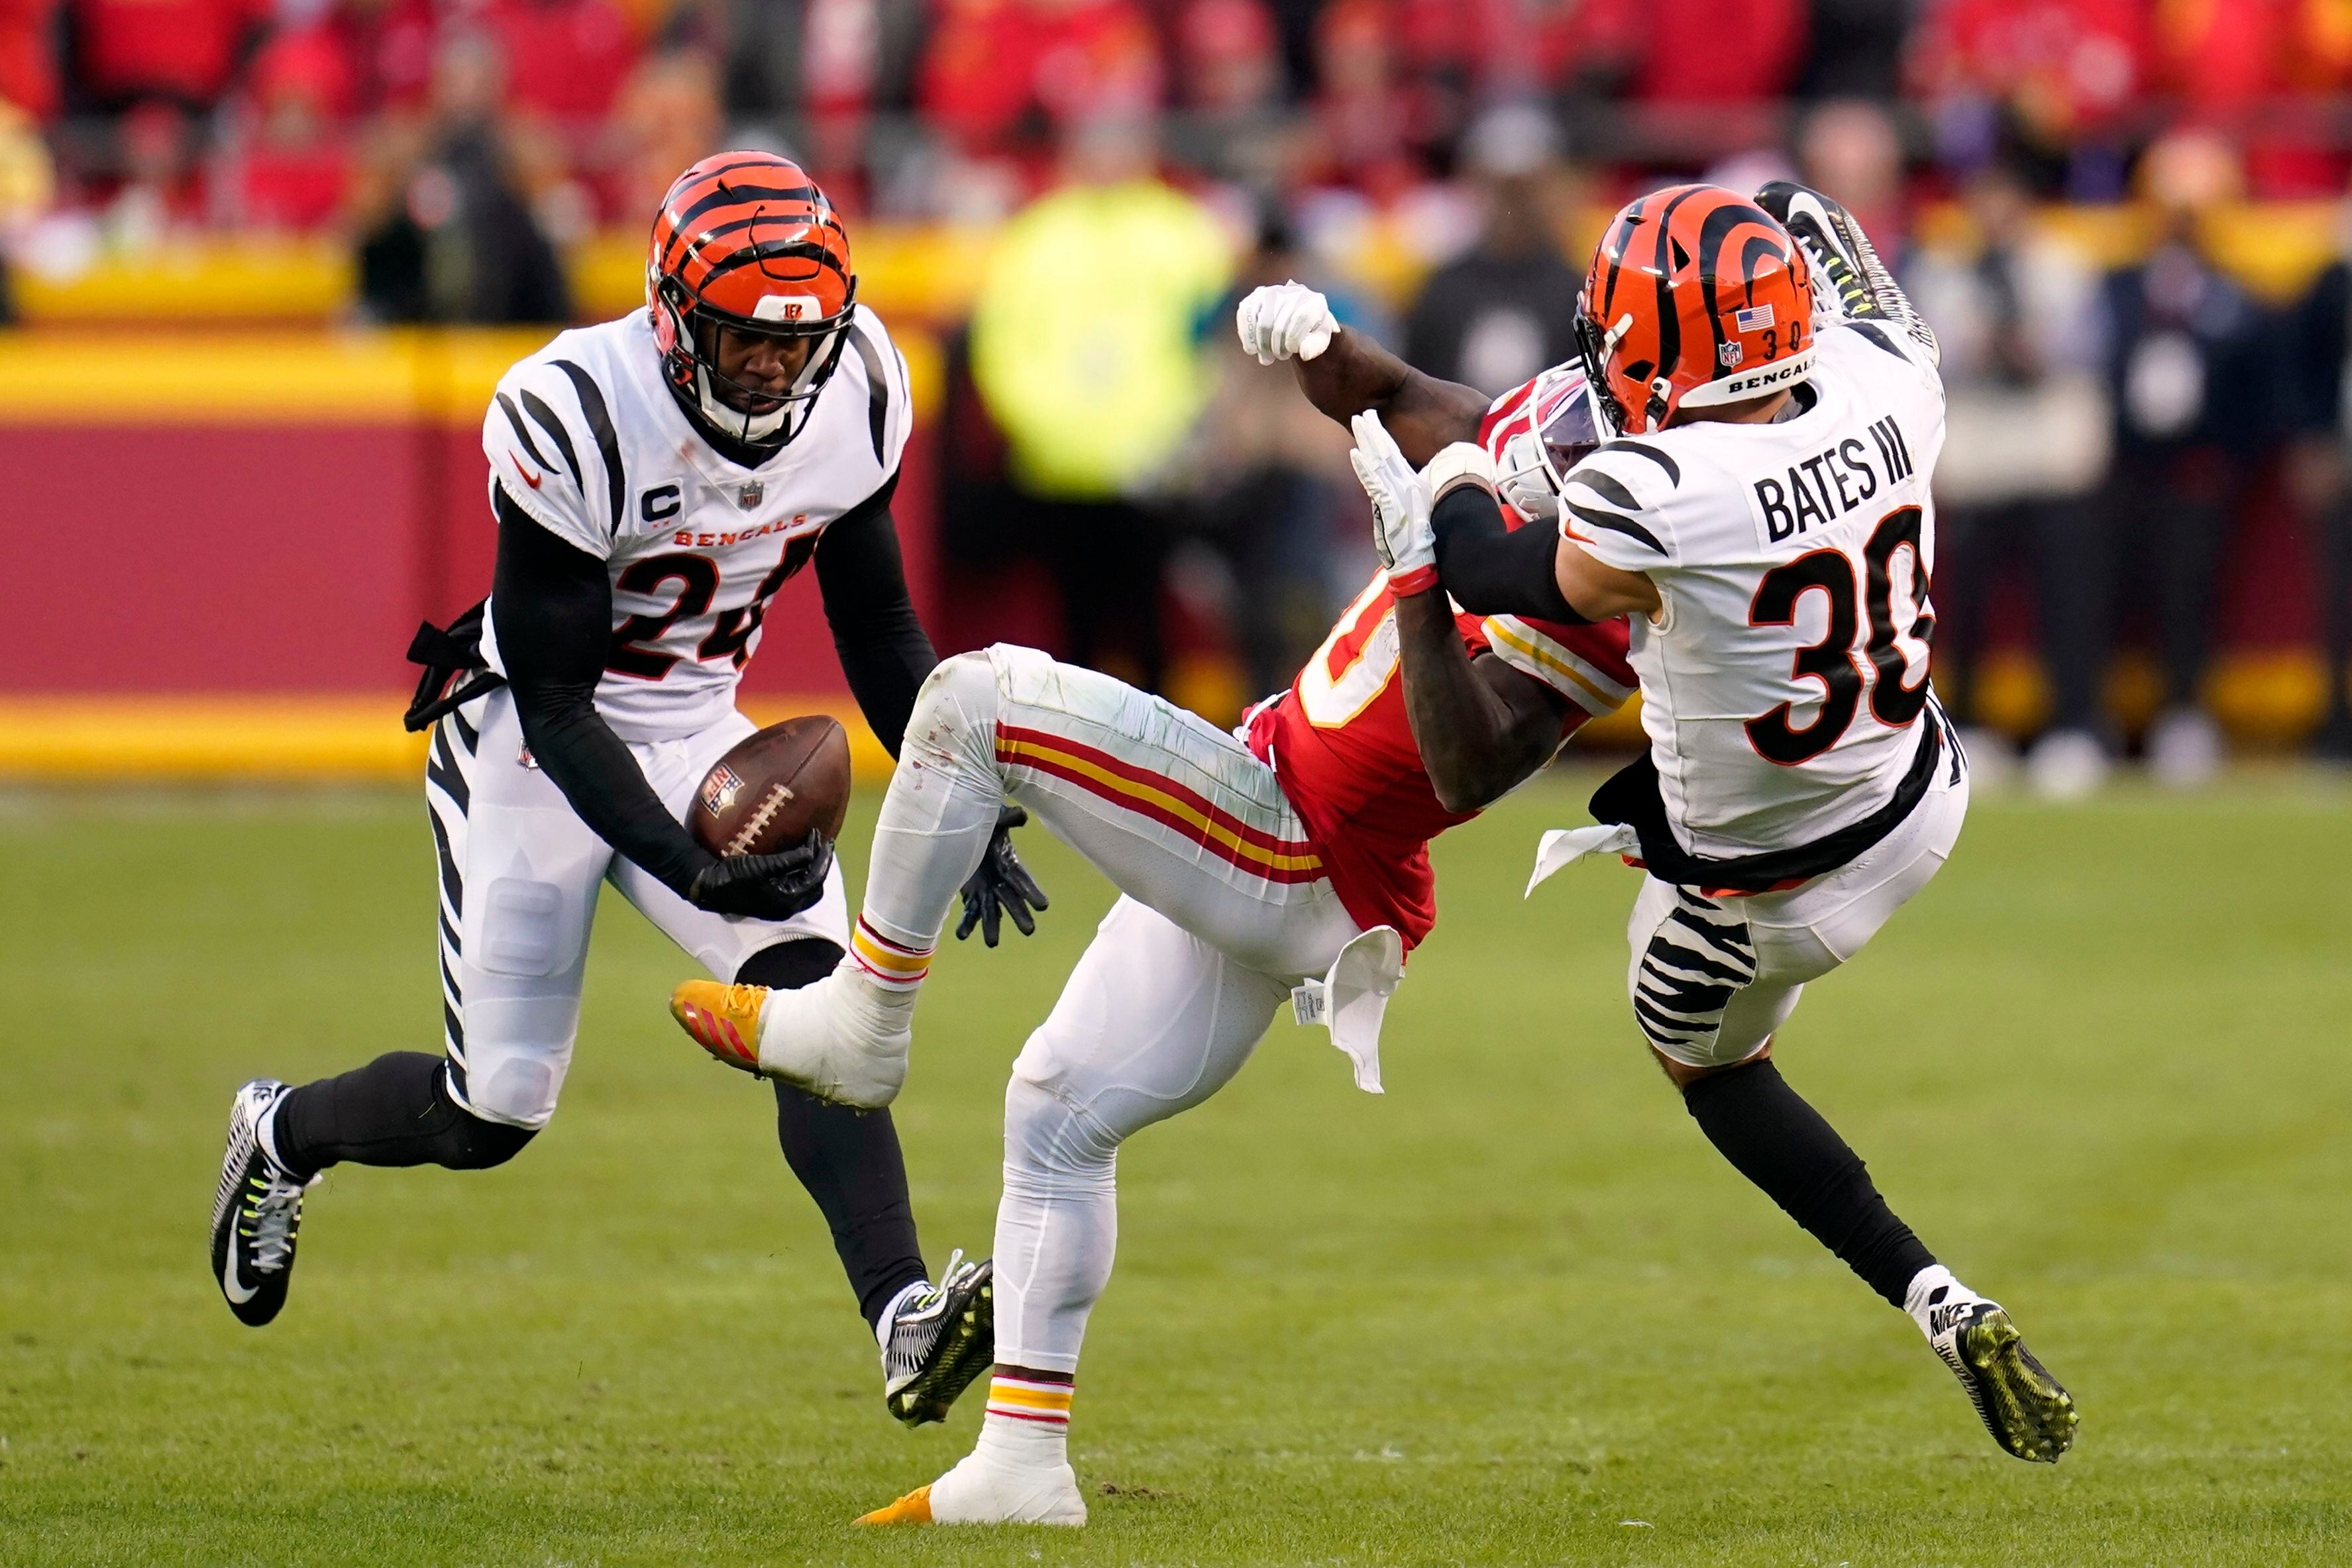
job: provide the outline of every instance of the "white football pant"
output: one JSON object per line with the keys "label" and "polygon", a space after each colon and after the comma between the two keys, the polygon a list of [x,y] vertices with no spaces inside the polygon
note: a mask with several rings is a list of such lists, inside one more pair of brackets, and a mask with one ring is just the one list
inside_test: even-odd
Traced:
{"label": "white football pant", "polygon": [[[448,1088],[453,1101],[482,1119],[538,1130],[553,1113],[576,1034],[589,936],[600,884],[606,880],[714,977],[729,980],[751,956],[782,941],[816,936],[846,947],[845,900],[837,866],[817,904],[782,924],[724,916],[697,909],[636,865],[617,855],[575,814],[559,789],[527,758],[511,694],[500,688],[442,718],[432,731],[425,790],[440,867],[439,929]],[[757,727],[732,710],[726,718],[687,738],[630,744],[629,749],[664,805],[682,819],[703,776],[723,754]]]}
{"label": "white football pant", "polygon": [[1235,737],[1190,713],[1099,673],[1057,663],[1034,650],[1002,645],[944,661],[922,689],[878,826],[856,953],[887,978],[894,954],[929,956],[958,889],[980,862],[1007,798],[1097,867],[1124,894],[1105,919],[1052,1012],[1018,1058],[1007,1093],[1004,1190],[995,1236],[997,1357],[1002,1364],[1074,1371],[1087,1316],[1108,1278],[1116,1239],[1115,1156],[1124,1137],[1208,1099],[1237,1072],[1295,984],[1325,973],[1360,929],[1340,903],[1271,769]]}
{"label": "white football pant", "polygon": [[1945,863],[1960,832],[1969,796],[1965,760],[1948,729],[1935,780],[1912,812],[1878,843],[1843,867],[1783,893],[1708,897],[1655,878],[1646,878],[1629,918],[1629,988],[1638,1026],[1656,1051],[1690,1067],[1733,1065],[1757,1054],[1791,1014],[1806,985],[1853,957]]}

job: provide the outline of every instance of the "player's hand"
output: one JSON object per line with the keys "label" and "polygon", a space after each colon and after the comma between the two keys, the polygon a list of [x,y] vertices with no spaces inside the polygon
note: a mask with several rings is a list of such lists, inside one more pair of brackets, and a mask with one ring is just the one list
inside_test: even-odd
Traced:
{"label": "player's hand", "polygon": [[1324,295],[1295,281],[1255,288],[1240,302],[1235,317],[1242,348],[1265,365],[1294,357],[1309,361],[1322,355],[1339,327]]}
{"label": "player's hand", "polygon": [[1375,413],[1368,410],[1355,415],[1349,424],[1357,442],[1349,460],[1375,510],[1375,547],[1395,593],[1402,596],[1433,589],[1437,582],[1430,489],[1420,473],[1407,460]]}
{"label": "player's hand", "polygon": [[1008,915],[1023,936],[1034,934],[1034,912],[1049,908],[1049,900],[1018,859],[1009,836],[1012,830],[1028,822],[1026,810],[1010,803],[1003,808],[992,841],[980,864],[961,888],[963,911],[955,934],[959,941],[968,938],[977,925],[990,949],[999,946],[1002,918]]}
{"label": "player's hand", "polygon": [[812,829],[806,839],[792,848],[771,854],[730,856],[719,859],[696,875],[686,893],[688,901],[702,910],[724,915],[774,921],[785,920],[813,906],[822,896],[834,858],[833,847],[819,830]]}

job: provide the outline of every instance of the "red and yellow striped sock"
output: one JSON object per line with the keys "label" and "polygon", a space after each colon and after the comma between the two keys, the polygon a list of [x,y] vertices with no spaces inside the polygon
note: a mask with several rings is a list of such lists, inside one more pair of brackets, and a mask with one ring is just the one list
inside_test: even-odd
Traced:
{"label": "red and yellow striped sock", "polygon": [[882,935],[861,914],[852,933],[851,953],[859,968],[880,986],[889,989],[912,992],[927,976],[936,946],[918,948]]}
{"label": "red and yellow striped sock", "polygon": [[980,1441],[981,1447],[996,1450],[1004,1458],[1020,1463],[1061,1462],[1065,1452],[1075,1385],[998,1373],[992,1375]]}

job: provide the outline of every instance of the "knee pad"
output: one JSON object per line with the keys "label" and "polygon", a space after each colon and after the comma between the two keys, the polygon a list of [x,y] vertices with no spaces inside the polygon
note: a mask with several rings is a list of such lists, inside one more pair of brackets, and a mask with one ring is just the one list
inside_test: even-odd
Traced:
{"label": "knee pad", "polygon": [[1005,1128],[1005,1178],[1008,1190],[1107,1186],[1113,1181],[1119,1134],[1045,1087],[1015,1072],[1007,1086]]}
{"label": "knee pad", "polygon": [[994,730],[999,704],[994,649],[954,655],[938,664],[919,689],[906,730],[907,745],[919,747],[941,757],[992,767]]}

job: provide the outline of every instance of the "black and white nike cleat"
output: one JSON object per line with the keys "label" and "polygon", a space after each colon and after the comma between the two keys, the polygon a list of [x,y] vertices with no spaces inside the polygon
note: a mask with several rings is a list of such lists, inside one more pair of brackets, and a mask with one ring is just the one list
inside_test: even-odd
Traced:
{"label": "black and white nike cleat", "polygon": [[956,1398],[993,1360],[992,1260],[966,1263],[958,1249],[937,1284],[913,1288],[893,1306],[881,1338],[887,1406],[893,1416],[908,1427],[944,1420]]}
{"label": "black and white nike cleat", "polygon": [[2072,1396],[2027,1348],[2019,1332],[1999,1303],[1955,1291],[1948,1300],[1927,1304],[1925,1324],[1932,1348],[1956,1375],[1995,1442],[2011,1456],[2031,1462],[2055,1463],[2073,1445],[2079,1419]]}
{"label": "black and white nike cleat", "polygon": [[221,1177],[211,1224],[211,1260],[214,1278],[235,1316],[251,1327],[271,1322],[284,1304],[295,1257],[303,1194],[310,1182],[282,1169],[261,1142],[257,1125],[291,1087],[279,1081],[258,1078],[241,1086],[233,1101]]}

